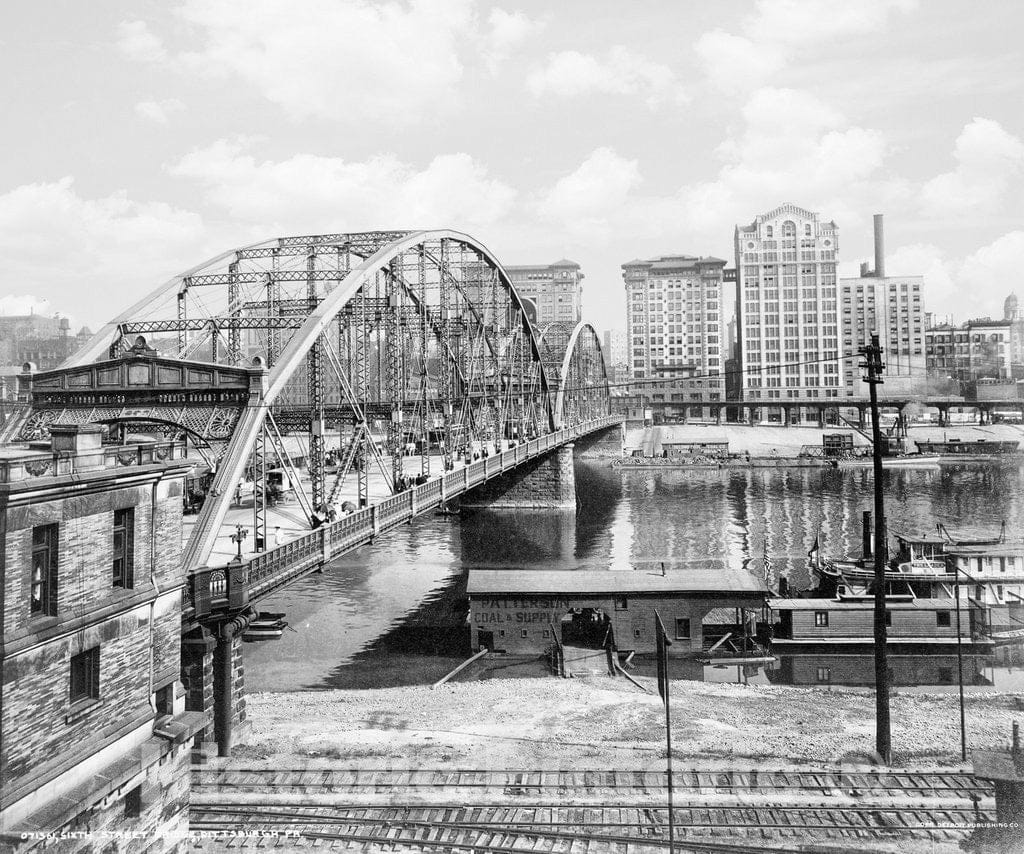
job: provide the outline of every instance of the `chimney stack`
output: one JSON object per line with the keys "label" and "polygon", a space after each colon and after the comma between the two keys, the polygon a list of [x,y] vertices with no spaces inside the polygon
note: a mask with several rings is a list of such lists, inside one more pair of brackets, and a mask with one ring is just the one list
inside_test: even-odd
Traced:
{"label": "chimney stack", "polygon": [[885,278],[884,239],[883,214],[874,214],[874,221],[875,276],[879,278]]}

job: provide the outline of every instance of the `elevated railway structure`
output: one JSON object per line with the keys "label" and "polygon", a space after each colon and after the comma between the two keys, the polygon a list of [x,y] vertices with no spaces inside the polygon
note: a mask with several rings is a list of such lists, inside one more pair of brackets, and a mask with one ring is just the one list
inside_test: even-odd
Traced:
{"label": "elevated railway structure", "polygon": [[[195,522],[187,527],[182,559],[187,571],[185,619],[185,673],[193,708],[208,709],[210,693],[218,693],[217,728],[221,751],[228,749],[232,719],[242,719],[239,639],[259,599],[395,526],[487,483],[487,502],[508,483],[518,498],[535,493],[534,506],[547,506],[544,492],[553,488],[570,497],[572,443],[621,429],[619,417],[612,415],[606,369],[596,331],[585,323],[537,334],[499,260],[476,239],[452,230],[343,233],[285,237],[227,251],[169,280],[108,322],[84,347],[56,371],[36,372],[28,364],[19,384],[19,409],[0,428],[3,442],[43,440],[53,425],[98,423],[109,426],[109,441],[121,443],[171,437],[184,439],[209,481]],[[268,536],[268,511],[274,495],[267,471],[283,471],[309,530],[280,543]],[[245,529],[227,514],[243,483],[252,495],[251,523]],[[238,545],[234,561],[223,549],[229,537]],[[213,659],[217,692],[208,685]]]}

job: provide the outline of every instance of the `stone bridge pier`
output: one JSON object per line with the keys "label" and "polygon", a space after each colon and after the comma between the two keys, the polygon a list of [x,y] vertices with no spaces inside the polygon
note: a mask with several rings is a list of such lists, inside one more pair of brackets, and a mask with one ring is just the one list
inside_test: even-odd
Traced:
{"label": "stone bridge pier", "polygon": [[459,501],[460,509],[541,509],[576,510],[576,500],[573,452],[575,443],[567,443],[553,449],[550,453],[522,464],[499,477],[494,478],[463,494]]}
{"label": "stone bridge pier", "polygon": [[182,638],[181,679],[186,691],[186,711],[202,711],[213,724],[212,731],[209,727],[197,735],[195,747],[200,749],[199,756],[210,755],[230,756],[231,745],[245,738],[251,725],[247,717],[244,678],[244,661],[241,635],[250,620],[252,615],[242,615],[219,623],[199,626]]}

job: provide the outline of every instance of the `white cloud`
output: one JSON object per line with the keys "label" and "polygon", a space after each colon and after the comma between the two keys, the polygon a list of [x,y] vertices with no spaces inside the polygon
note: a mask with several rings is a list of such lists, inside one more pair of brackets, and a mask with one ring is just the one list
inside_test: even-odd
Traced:
{"label": "white cloud", "polygon": [[987,212],[997,208],[1017,175],[1024,171],[1024,142],[1006,131],[997,121],[977,117],[965,126],[955,143],[954,154],[957,165],[953,171],[941,174],[925,183],[921,192],[922,207],[927,214],[940,216],[983,212]]}
{"label": "white cloud", "polygon": [[907,13],[916,8],[917,0],[858,0],[854,3],[825,5],[818,0],[759,0],[753,13],[745,18],[741,25],[742,35],[716,29],[703,34],[694,44],[699,64],[712,84],[727,94],[738,94],[766,84],[774,74],[792,62],[796,54],[803,50],[821,50],[840,39],[872,33],[884,29],[894,12]]}
{"label": "white cloud", "polygon": [[964,260],[961,271],[961,279],[963,283],[963,293],[970,294],[970,303],[974,311],[981,316],[987,315],[996,318],[1002,318],[1003,302],[1010,293],[1016,290],[1019,296],[1024,296],[1020,286],[1021,278],[1020,273],[1021,261],[1024,257],[1024,230],[1016,230],[1001,236],[990,244],[979,249]]}
{"label": "white cloud", "polygon": [[117,45],[121,52],[129,58],[137,61],[150,62],[160,62],[167,58],[167,53],[159,37],[152,33],[145,21],[121,21],[117,27]]}
{"label": "white cloud", "polygon": [[893,12],[907,13],[917,8],[917,0],[859,0],[855,3],[824,4],[818,0],[759,0],[754,14],[745,23],[744,28],[748,35],[756,35],[765,41],[783,45],[800,45],[837,39],[843,37],[868,34],[884,28]]}
{"label": "white cloud", "polygon": [[532,20],[520,11],[509,12],[499,8],[493,8],[488,18],[489,30],[485,51],[484,62],[489,71],[494,74],[505,60],[509,58],[515,49],[544,28],[544,22]]}
{"label": "white cloud", "polygon": [[509,211],[517,192],[488,174],[485,168],[464,152],[436,156],[423,170],[384,154],[359,162],[308,154],[297,154],[283,161],[259,161],[251,154],[251,140],[219,140],[208,147],[191,152],[170,167],[171,174],[200,182],[209,201],[224,209],[236,221],[259,223],[263,228],[284,233],[301,233],[351,229],[452,227],[469,231],[500,219]]}
{"label": "white cloud", "polygon": [[744,123],[716,149],[721,166],[714,178],[667,190],[662,195],[644,195],[637,192],[641,179],[638,163],[604,147],[592,153],[575,171],[564,177],[543,195],[538,208],[544,218],[575,234],[607,234],[612,231],[635,240],[684,236],[690,251],[700,252],[702,246],[719,246],[738,221],[746,220],[787,200],[836,219],[846,228],[855,228],[869,218],[871,209],[887,209],[912,195],[906,183],[888,177],[882,169],[888,146],[882,133],[853,125],[840,113],[804,91],[766,88],[752,94],[742,112]]}
{"label": "white cloud", "polygon": [[0,248],[9,282],[91,325],[106,320],[175,272],[199,261],[207,236],[199,215],[159,202],[132,202],[123,191],[98,199],[85,199],[75,191],[73,179],[66,177],[54,182],[27,184],[0,195]]}
{"label": "white cloud", "polygon": [[149,100],[140,102],[135,105],[135,112],[139,117],[158,124],[164,125],[168,124],[170,116],[185,109],[184,103],[175,98],[157,101]]}
{"label": "white cloud", "polygon": [[[368,118],[402,126],[452,109],[456,88],[464,76],[463,55],[478,49],[482,40],[470,0],[410,0],[406,2],[375,3],[366,1],[308,0],[298,12],[294,5],[271,0],[185,0],[179,14],[197,33],[198,48],[181,56],[181,64],[199,74],[236,75],[254,86],[269,101],[281,107],[292,119],[326,118],[354,123]],[[506,50],[515,41],[517,21],[495,20],[493,33]]]}
{"label": "white cloud", "polygon": [[544,65],[532,71],[527,80],[528,89],[535,95],[553,94],[562,97],[574,97],[587,94],[636,95],[644,97],[647,104],[652,108],[667,100],[685,101],[686,97],[671,68],[665,65],[653,62],[621,46],[613,46],[603,59],[575,51],[565,51],[548,55]]}
{"label": "white cloud", "polygon": [[560,178],[539,202],[539,212],[543,218],[556,222],[565,230],[594,237],[609,230],[609,221],[624,205],[631,190],[641,182],[637,161],[623,158],[610,148],[599,148],[594,151],[571,173]]}
{"label": "white cloud", "polygon": [[702,35],[693,46],[699,62],[714,85],[730,95],[753,89],[785,65],[786,59],[785,53],[780,47],[716,29]]}

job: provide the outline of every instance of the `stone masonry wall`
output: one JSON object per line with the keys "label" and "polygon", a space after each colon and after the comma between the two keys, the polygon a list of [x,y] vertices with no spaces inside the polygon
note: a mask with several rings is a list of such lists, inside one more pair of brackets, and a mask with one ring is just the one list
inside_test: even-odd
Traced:
{"label": "stone masonry wall", "polygon": [[[153,715],[150,702],[149,606],[142,606],[126,614],[7,659],[4,663],[3,678],[5,687],[2,714],[3,743],[0,752],[0,789],[5,793],[4,802],[15,797],[22,786],[37,778],[45,779],[72,755],[87,755]],[[99,699],[90,703],[70,705],[70,657],[99,645]]]}
{"label": "stone masonry wall", "polygon": [[[154,563],[160,590],[183,582],[180,561],[181,514],[180,481],[158,484],[157,533],[156,549],[151,548],[152,503],[151,486],[141,486],[96,493],[8,509],[3,555],[4,613],[4,638],[5,644],[31,633],[47,620],[30,616],[30,594],[32,529],[36,526],[58,522],[57,614],[61,622],[122,601],[129,603],[132,598],[151,590],[150,570]],[[133,573],[135,586],[129,589],[112,586],[113,538],[113,510],[134,506],[135,524]]]}
{"label": "stone masonry wall", "polygon": [[[14,847],[17,854],[40,850],[58,850],[67,854],[104,854],[116,852],[142,852],[148,854],[184,854],[191,849],[187,838],[190,780],[189,744],[175,745],[163,756],[156,755],[144,770],[59,829],[52,829],[64,835],[56,846],[29,839]],[[128,814],[126,799],[137,788],[140,798],[140,810],[137,816]]]}
{"label": "stone masonry wall", "polygon": [[576,505],[573,446],[571,442],[553,450],[550,454],[523,464],[501,476],[493,479],[463,495],[460,499],[460,506],[464,508],[574,509]]}

